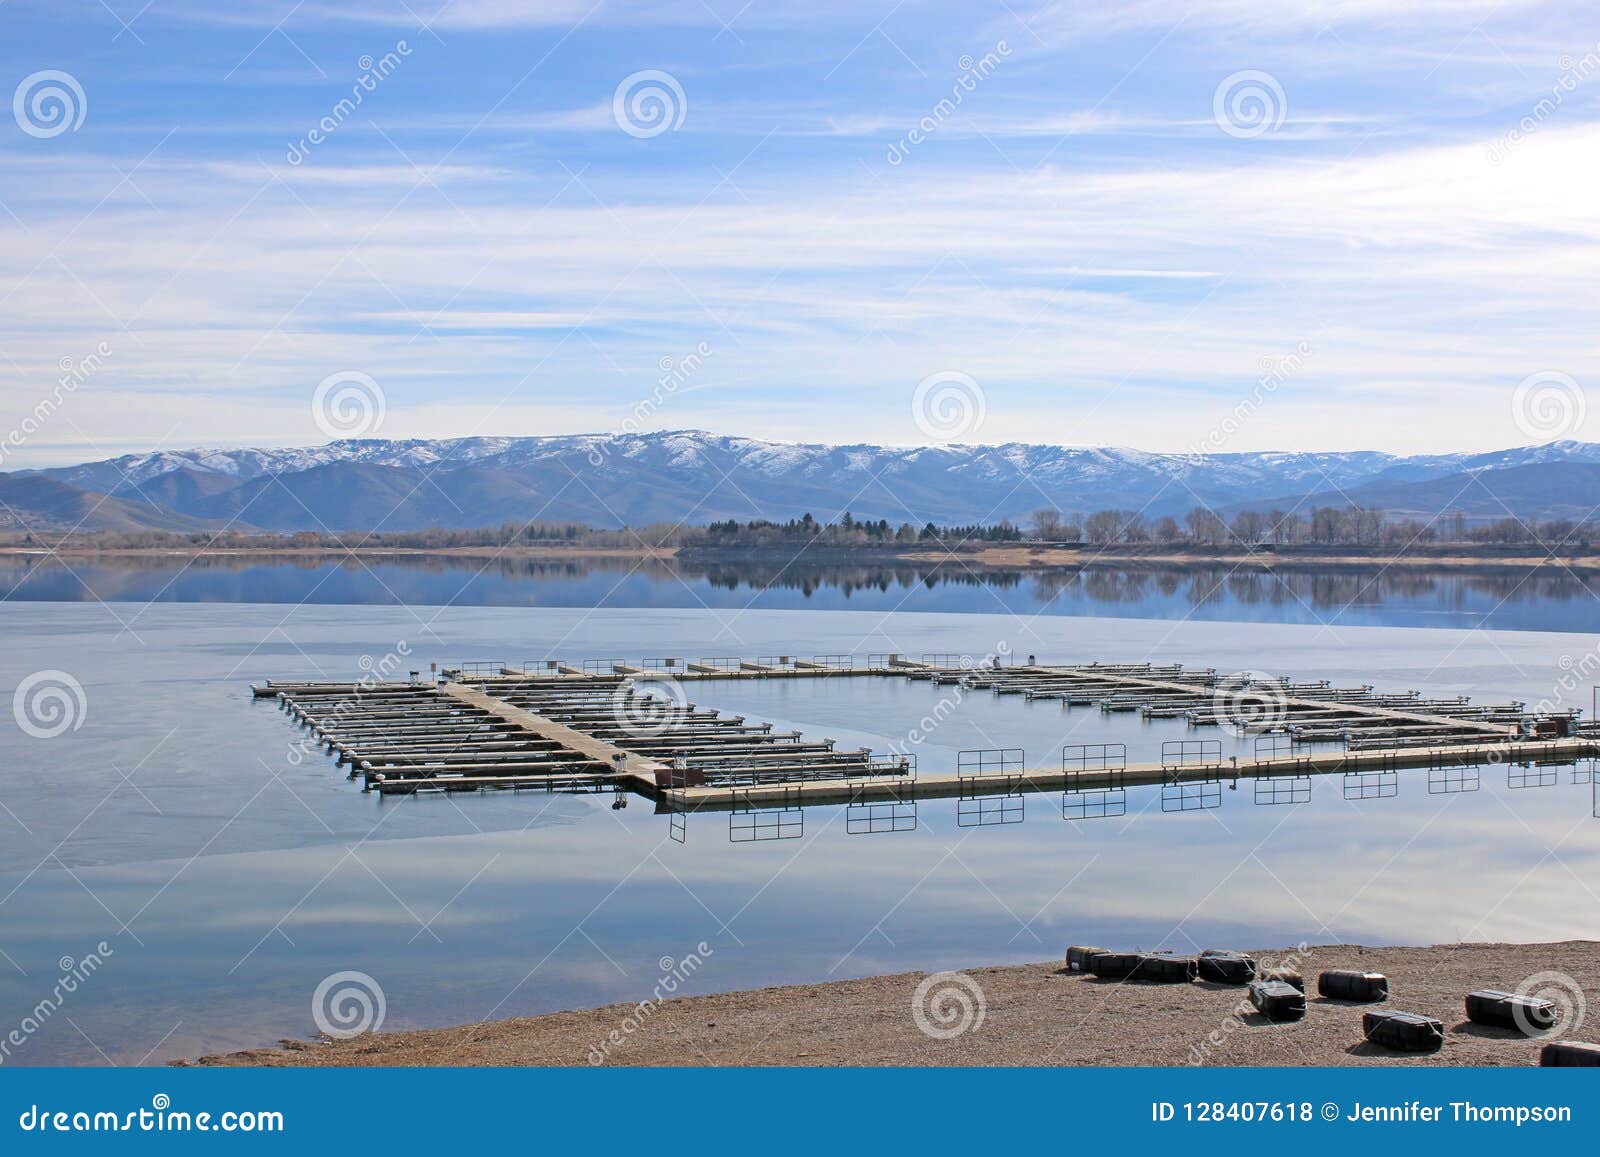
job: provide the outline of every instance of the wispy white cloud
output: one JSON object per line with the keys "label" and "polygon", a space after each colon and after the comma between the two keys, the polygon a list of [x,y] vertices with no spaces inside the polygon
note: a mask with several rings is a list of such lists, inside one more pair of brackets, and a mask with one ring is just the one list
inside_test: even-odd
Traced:
{"label": "wispy white cloud", "polygon": [[76,420],[158,438],[176,420],[192,442],[226,438],[243,418],[286,440],[305,439],[306,393],[326,373],[353,367],[378,376],[390,394],[389,432],[406,435],[605,427],[652,385],[657,359],[705,341],[714,347],[700,398],[677,399],[663,423],[761,430],[760,422],[818,436],[816,412],[849,405],[857,434],[905,440],[905,393],[923,374],[950,367],[975,374],[991,392],[989,437],[1052,437],[1172,446],[1253,382],[1259,361],[1313,335],[1313,365],[1250,434],[1265,444],[1405,443],[1407,426],[1368,427],[1329,420],[1380,400],[1387,413],[1429,414],[1411,437],[1416,444],[1504,442],[1503,400],[1522,375],[1550,366],[1600,382],[1587,301],[1600,254],[1600,222],[1578,191],[1600,176],[1600,129],[1584,126],[1545,131],[1496,168],[1478,144],[1394,150],[1337,161],[1259,161],[1250,165],[968,174],[959,182],[883,179],[852,191],[767,193],[754,203],[726,193],[705,204],[563,201],[532,214],[517,205],[469,194],[456,212],[398,166],[386,175],[319,173],[293,198],[246,166],[190,182],[176,165],[151,174],[148,190],[165,213],[122,207],[9,238],[3,268],[7,396],[22,397],[65,355],[104,335],[117,349],[102,403]]}
{"label": "wispy white cloud", "polygon": [[[668,5],[518,8],[458,0],[427,45],[300,165],[282,152],[351,82],[347,74],[295,87],[256,83],[319,58],[354,61],[383,21],[417,22],[399,6],[231,5],[210,25],[197,9],[182,31],[213,50],[210,81],[191,52],[175,90],[151,80],[160,50],[123,41],[133,74],[85,57],[90,116],[84,132],[49,141],[0,133],[0,407],[25,414],[68,358],[107,340],[115,356],[32,453],[61,454],[60,443],[314,441],[309,392],[327,373],[357,368],[380,379],[390,402],[385,434],[431,436],[614,428],[652,388],[661,361],[708,343],[716,352],[658,423],[807,438],[915,439],[908,394],[923,375],[952,368],[974,375],[990,397],[985,437],[1186,447],[1253,386],[1261,361],[1312,343],[1306,366],[1252,421],[1235,446],[1488,447],[1506,442],[1509,393],[1525,374],[1548,368],[1600,383],[1590,294],[1600,256],[1600,225],[1584,193],[1600,174],[1599,75],[1498,158],[1490,154],[1554,81],[1558,45],[1584,43],[1554,5],[1166,5],[1041,9],[924,4],[816,8],[806,29],[777,28],[795,11]],[[690,110],[681,130],[643,141],[619,131],[609,103],[617,82],[659,55],[679,61]],[[1213,120],[1213,92],[1226,74],[1265,63],[1276,69],[1289,103],[1282,125],[1254,141],[1230,138]],[[903,166],[888,165],[883,150],[951,89],[953,62],[1006,36],[1016,50]],[[185,9],[162,6],[142,18],[184,25]],[[249,50],[255,73],[219,80]],[[622,24],[651,24],[647,53]]]}

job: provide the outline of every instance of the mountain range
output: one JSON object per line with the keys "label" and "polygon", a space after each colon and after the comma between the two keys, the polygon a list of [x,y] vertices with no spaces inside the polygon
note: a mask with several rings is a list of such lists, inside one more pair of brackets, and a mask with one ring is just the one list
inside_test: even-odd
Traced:
{"label": "mountain range", "polygon": [[812,515],[826,522],[848,510],[859,519],[959,524],[1026,519],[1048,505],[1069,512],[1128,507],[1155,518],[1205,505],[1223,513],[1357,503],[1420,518],[1458,509],[1471,518],[1583,518],[1600,505],[1600,444],[1566,441],[1486,453],[1401,456],[1371,451],[1329,452],[1154,453],[1122,448],[1082,448],[1040,444],[887,446],[782,443],[692,430],[648,434],[337,441],[310,448],[165,450],[48,469],[0,473],[0,529],[67,530],[404,530],[478,527],[506,522],[575,521],[599,527]]}

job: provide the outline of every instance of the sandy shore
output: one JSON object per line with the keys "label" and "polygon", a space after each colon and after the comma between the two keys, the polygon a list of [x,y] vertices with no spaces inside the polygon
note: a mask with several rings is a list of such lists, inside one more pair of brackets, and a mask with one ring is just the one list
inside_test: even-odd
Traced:
{"label": "sandy shore", "polygon": [[[1582,941],[1535,945],[1477,944],[1414,948],[1334,946],[1254,952],[1259,960],[1292,963],[1311,981],[1307,1018],[1299,1023],[1272,1025],[1240,1006],[1245,989],[1200,982],[1178,986],[1106,981],[1065,973],[1060,962],[964,970],[966,995],[981,992],[982,1017],[951,1039],[936,1039],[920,1029],[912,1010],[922,973],[664,1000],[646,1013],[629,1004],[434,1030],[371,1034],[345,1041],[285,1042],[285,1047],[202,1058],[199,1063],[221,1065],[580,1065],[600,1062],[615,1065],[1180,1065],[1193,1063],[1259,1065],[1527,1065],[1536,1063],[1540,1044],[1511,1032],[1467,1024],[1462,999],[1472,988],[1516,989],[1535,974],[1553,972],[1577,979],[1592,1018],[1600,1018],[1600,942]],[[1315,995],[1315,973],[1328,968],[1359,968],[1389,975],[1392,995],[1385,1008],[1422,1013],[1444,1022],[1448,1037],[1442,1052],[1422,1058],[1391,1053],[1363,1043],[1360,1018],[1368,1006],[1324,1001]],[[1564,1035],[1600,1041],[1600,1021]],[[960,1019],[958,1003],[945,1006]]]}

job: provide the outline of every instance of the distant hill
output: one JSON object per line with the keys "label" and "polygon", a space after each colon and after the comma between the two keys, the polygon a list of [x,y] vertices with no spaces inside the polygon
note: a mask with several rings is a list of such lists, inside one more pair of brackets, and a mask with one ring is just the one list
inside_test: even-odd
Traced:
{"label": "distant hill", "polygon": [[1071,512],[1127,507],[1157,518],[1203,505],[1222,511],[1361,503],[1423,518],[1457,508],[1474,517],[1578,518],[1600,504],[1600,444],[1567,441],[1486,453],[1402,457],[1377,452],[1181,454],[1029,444],[894,447],[783,443],[689,431],[650,434],[338,441],[311,448],[161,451],[41,471],[0,474],[0,515],[9,527],[97,529],[192,529],[228,525],[244,530],[405,530],[476,527],[510,521],[578,521],[601,527],[682,521],[795,517],[808,512],[826,522],[848,511],[861,519],[958,524],[1025,519],[1045,505]]}
{"label": "distant hill", "polygon": [[0,474],[0,530],[44,530],[119,531],[158,530],[182,531],[201,530],[222,524],[192,516],[137,498],[114,497],[67,483],[52,477],[35,474]]}
{"label": "distant hill", "polygon": [[1513,517],[1583,521],[1600,514],[1600,463],[1569,461],[1536,463],[1456,473],[1437,478],[1406,481],[1381,480],[1355,487],[1241,503],[1220,512],[1226,514],[1234,510],[1357,505],[1381,509],[1392,517],[1428,519],[1447,511],[1459,511],[1475,521]]}

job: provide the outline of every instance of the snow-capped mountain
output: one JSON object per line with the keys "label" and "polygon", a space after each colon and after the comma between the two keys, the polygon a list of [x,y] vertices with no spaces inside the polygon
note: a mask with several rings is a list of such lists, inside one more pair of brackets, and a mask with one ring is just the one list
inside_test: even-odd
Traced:
{"label": "snow-capped mountain", "polygon": [[117,499],[108,509],[133,516],[122,503],[137,503],[141,526],[166,511],[174,527],[219,524],[277,530],[403,529],[478,526],[506,521],[574,520],[602,526],[668,521],[794,517],[807,512],[827,521],[849,510],[858,518],[950,523],[1020,521],[1041,506],[1083,512],[1118,507],[1143,510],[1148,516],[1183,513],[1193,507],[1290,506],[1314,494],[1318,501],[1356,501],[1412,513],[1411,496],[1436,492],[1472,513],[1501,516],[1507,493],[1527,507],[1517,513],[1541,517],[1582,506],[1586,476],[1600,477],[1600,444],[1567,441],[1486,453],[1403,457],[1378,452],[1165,454],[1121,448],[1032,444],[885,446],[775,442],[695,431],[650,434],[339,441],[308,448],[164,450],[49,470],[0,475],[0,492],[46,482]]}

